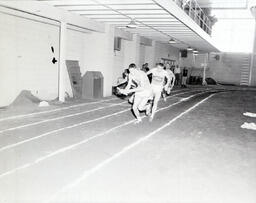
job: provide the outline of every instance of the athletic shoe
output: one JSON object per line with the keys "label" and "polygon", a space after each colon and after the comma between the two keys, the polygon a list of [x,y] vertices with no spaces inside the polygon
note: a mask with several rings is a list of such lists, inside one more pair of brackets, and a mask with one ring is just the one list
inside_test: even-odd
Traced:
{"label": "athletic shoe", "polygon": [[151,110],[152,104],[148,104],[147,108],[146,109],[146,116],[152,115],[151,114]]}
{"label": "athletic shoe", "polygon": [[135,124],[137,124],[143,121],[142,120],[140,117],[136,119]]}

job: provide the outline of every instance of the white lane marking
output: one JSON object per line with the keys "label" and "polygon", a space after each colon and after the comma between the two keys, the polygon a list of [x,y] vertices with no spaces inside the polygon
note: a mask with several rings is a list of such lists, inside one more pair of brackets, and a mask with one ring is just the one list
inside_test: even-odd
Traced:
{"label": "white lane marking", "polygon": [[[73,125],[58,129],[51,131],[48,132],[34,137],[32,138],[27,139],[16,143],[5,146],[1,148],[0,147],[0,152],[1,152],[8,149],[19,146],[20,145],[28,142],[33,141],[40,138],[53,133],[59,132],[66,129],[76,127],[81,125],[86,124],[87,120],[86,122],[83,122]],[[168,99],[175,96],[187,93],[187,92],[183,93],[180,93],[172,95],[167,98]],[[190,98],[199,94],[202,94],[206,92],[201,92],[196,94],[195,94],[188,97],[186,98]],[[113,105],[119,105],[123,103],[126,103],[126,101],[121,103],[115,104]],[[161,108],[164,109],[166,109],[166,107]],[[131,109],[127,109],[127,111],[129,110]],[[108,107],[110,107],[109,105]],[[100,108],[102,108],[101,106]],[[167,108],[169,108],[168,106]]]}
{"label": "white lane marking", "polygon": [[44,111],[36,112],[28,114],[24,114],[13,116],[2,118],[0,118],[0,122],[3,121],[14,119],[17,119],[31,116],[43,114],[55,112],[64,110],[73,108],[82,106],[86,106],[88,105],[102,103],[108,101],[118,100],[120,98],[112,98],[110,99],[102,100],[93,102],[77,104],[78,105],[73,105],[65,107],[55,109]]}
{"label": "white lane marking", "polygon": [[245,122],[242,126],[241,124],[241,128],[251,130],[256,130],[256,124],[252,122],[250,123]]}
{"label": "white lane marking", "polygon": [[108,106],[100,107],[99,107],[92,109],[84,111],[78,113],[70,114],[64,116],[54,117],[56,118],[47,119],[40,121],[27,124],[6,129],[2,130],[0,130],[0,134],[6,132],[16,130],[23,128],[32,126],[48,122],[59,120],[80,115],[96,111],[101,110],[115,106],[121,105],[127,102],[122,102],[120,103],[115,104],[115,103]]}
{"label": "white lane marking", "polygon": [[[8,171],[4,173],[0,174],[0,178],[2,178],[7,175],[9,175],[23,169],[25,169],[41,162],[47,159],[57,155],[65,152],[88,142],[95,139],[106,135],[111,132],[120,128],[128,125],[134,122],[136,120],[134,119],[131,120],[124,123],[114,127],[102,133],[97,134],[89,138],[83,140],[79,142],[57,150],[45,156],[39,158],[32,162],[28,163],[24,165]],[[157,112],[170,108],[183,102],[183,100],[179,100],[181,101],[176,102],[165,107],[163,107],[157,110],[156,112]],[[24,143],[21,142],[20,144],[17,143],[12,145],[6,146],[7,147],[1,149],[1,151],[7,149],[17,146]],[[202,94],[207,92],[202,92],[190,96],[186,98],[191,98],[196,96],[197,95]],[[143,116],[142,119],[146,117],[148,116]]]}
{"label": "white lane marking", "polygon": [[[73,105],[65,107],[55,109],[44,111],[36,112],[28,114],[24,114],[12,116],[8,117],[0,118],[0,122],[3,121],[14,119],[18,119],[20,118],[32,116],[37,115],[49,113],[54,112],[60,111],[73,108],[83,106],[94,104],[107,102],[108,101],[119,100],[119,98],[110,98],[112,99],[107,99],[93,102],[77,104],[78,105]],[[184,90],[175,90],[173,91],[171,92],[173,93],[182,91]]]}
{"label": "white lane marking", "polygon": [[28,142],[36,140],[49,135],[59,132],[64,131],[64,130],[74,128],[83,125],[94,122],[117,115],[125,112],[130,110],[131,109],[126,109],[121,111],[120,111],[97,118],[89,120],[75,124],[65,127],[61,128],[51,131],[48,132],[22,141],[9,145],[6,146],[1,148],[0,151],[1,151],[15,147]]}
{"label": "white lane marking", "polygon": [[256,118],[256,113],[247,112],[242,114],[245,116],[252,117],[252,118]]}
{"label": "white lane marking", "polygon": [[65,186],[59,190],[48,199],[43,203],[48,203],[53,201],[54,200],[60,195],[65,192],[73,188],[79,184],[91,175],[93,174],[102,168],[106,165],[115,160],[127,152],[143,142],[147,141],[150,138],[157,133],[161,131],[183,116],[191,111],[204,102],[216,94],[213,94],[205,98],[191,107],[174,118],[172,119],[168,122],[155,130],[147,135],[139,139],[135,142],[125,147],[120,151],[92,168],[88,170],[84,171],[83,175],[79,178],[69,184]]}
{"label": "white lane marking", "polygon": [[[84,114],[99,110],[100,110],[114,106],[119,105],[121,105],[127,102],[126,101],[116,104],[111,103],[111,105],[109,106],[104,107],[100,107],[85,111],[73,114],[71,114],[63,116],[53,118],[49,119],[47,119],[40,121],[27,124],[14,127],[1,130],[0,129],[0,134],[3,133],[10,131],[17,130],[23,128],[32,126],[44,123],[58,120],[67,118]],[[184,94],[190,92],[188,91],[180,93],[173,95],[172,95],[166,98],[168,99],[174,96]],[[111,101],[109,100],[103,100],[106,101]],[[113,100],[112,98],[111,100]],[[107,104],[109,104],[108,102]]]}

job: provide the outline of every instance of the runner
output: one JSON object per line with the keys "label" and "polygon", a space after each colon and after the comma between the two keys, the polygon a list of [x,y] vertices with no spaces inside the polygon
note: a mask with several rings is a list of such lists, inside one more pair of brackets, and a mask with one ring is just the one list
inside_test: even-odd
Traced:
{"label": "runner", "polygon": [[[151,108],[151,104],[148,103],[148,101],[153,95],[152,89],[148,78],[146,73],[138,69],[137,68],[135,64],[130,64],[129,67],[129,72],[128,83],[125,89],[122,89],[118,88],[119,92],[122,94],[127,95],[131,93],[134,93],[134,98],[132,108],[134,114],[137,120],[136,123],[138,123],[142,121],[141,117],[140,116],[140,111],[146,111],[146,115],[149,115]],[[138,84],[136,88],[131,89],[131,85],[134,83]]]}
{"label": "runner", "polygon": [[170,68],[166,70],[170,78],[170,83],[167,90],[167,94],[169,95],[174,86],[175,82],[175,76],[171,69],[172,68]]}
{"label": "runner", "polygon": [[[164,70],[164,66],[162,63],[158,63],[156,68],[151,69],[147,74],[152,74],[152,80],[151,84],[153,92],[153,100],[152,113],[150,117],[150,121],[152,121],[156,112],[158,103],[159,101],[163,90],[166,91],[167,91],[171,81],[169,74]],[[166,77],[167,79],[166,85],[165,83],[164,85],[165,79]]]}

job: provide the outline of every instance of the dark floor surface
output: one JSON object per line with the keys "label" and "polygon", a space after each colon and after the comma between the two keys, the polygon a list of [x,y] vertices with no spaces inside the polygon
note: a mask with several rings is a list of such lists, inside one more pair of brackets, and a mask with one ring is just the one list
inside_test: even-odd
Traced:
{"label": "dark floor surface", "polygon": [[126,101],[113,97],[95,101],[91,100],[85,101],[70,102],[39,109],[6,109],[0,111],[0,203],[61,202],[69,203],[84,202],[112,202],[119,203],[123,202],[186,203],[256,203],[256,131],[240,128],[244,122],[256,122],[256,118],[243,117],[244,112],[256,112],[256,90],[243,88],[193,87],[173,91],[167,102],[161,101],[159,105],[159,111],[151,124],[146,116],[141,124],[134,124],[134,118]]}

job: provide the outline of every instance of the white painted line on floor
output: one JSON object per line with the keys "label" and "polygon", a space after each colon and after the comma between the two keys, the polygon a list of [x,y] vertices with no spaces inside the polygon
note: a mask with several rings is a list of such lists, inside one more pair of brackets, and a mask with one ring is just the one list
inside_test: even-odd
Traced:
{"label": "white painted line on floor", "polygon": [[[94,104],[102,103],[115,100],[120,100],[120,98],[110,98],[112,99],[107,99],[93,102],[77,104],[78,105],[73,105],[65,107],[55,109],[44,111],[36,112],[28,114],[24,114],[18,115],[2,118],[0,118],[0,122],[3,121],[14,119],[17,119],[31,116],[43,114],[55,112],[64,110],[73,108],[83,106]],[[172,93],[183,91],[186,91],[184,90],[176,90],[172,91]]]}
{"label": "white painted line on floor", "polygon": [[[112,103],[110,106],[100,107],[85,111],[73,114],[71,114],[67,115],[44,120],[31,123],[14,127],[5,129],[4,130],[0,130],[0,134],[10,131],[16,130],[41,124],[48,122],[54,121],[67,118],[76,116],[84,114],[89,113],[96,111],[101,110],[115,106],[121,105],[127,103],[125,100],[124,102],[118,103]],[[168,97],[167,96],[167,100],[172,97],[179,95],[185,94],[190,92],[183,92],[181,93],[175,94]]]}
{"label": "white painted line on floor", "polygon": [[4,129],[5,130],[0,130],[0,134],[6,132],[16,130],[23,128],[24,128],[36,125],[48,122],[59,120],[76,116],[97,111],[109,108],[115,106],[121,105],[127,102],[125,100],[125,102],[110,104],[112,105],[101,107],[99,107],[92,109],[84,111],[78,113],[70,114],[64,116],[54,117],[56,118],[47,119],[40,121],[35,122],[23,125],[10,128]]}
{"label": "white painted line on floor", "polygon": [[256,118],[256,113],[247,112],[242,114],[245,116],[252,117],[252,118]]}
{"label": "white painted line on floor", "polygon": [[[19,146],[19,145],[24,144],[28,142],[33,141],[42,137],[44,137],[53,133],[59,132],[65,130],[65,129],[69,129],[75,127],[85,124],[87,124],[88,121],[84,122],[83,122],[73,125],[58,129],[36,136],[32,138],[27,139],[16,143],[5,146],[1,148],[0,147],[0,152],[1,152],[8,149]],[[181,99],[181,102],[189,99],[197,95],[205,93],[206,92],[201,92],[190,96],[186,98]],[[165,109],[170,108],[171,104],[170,106],[164,107],[160,109],[157,110],[157,112]],[[167,98],[168,100],[171,97],[183,94],[186,94],[184,93],[177,93],[179,94],[172,95]],[[119,105],[123,103],[127,103],[125,102],[127,101],[116,104],[113,105]],[[96,119],[97,122],[100,119]],[[126,110],[130,110],[130,108]],[[99,107],[102,108],[104,107]],[[109,105],[108,107],[110,107]],[[91,111],[93,111],[92,109]]]}
{"label": "white painted line on floor", "polygon": [[[74,144],[64,147],[53,152],[45,156],[39,158],[32,162],[28,163],[24,165],[8,171],[4,173],[0,174],[0,178],[3,178],[4,176],[12,174],[20,170],[22,170],[32,166],[61,153],[63,153],[69,150],[71,150],[79,146],[95,139],[106,135],[113,131],[125,126],[126,126],[134,122],[136,120],[134,119],[131,120],[124,123],[114,127],[102,133],[97,134],[91,137]],[[157,110],[157,112],[170,108],[176,105],[188,100],[193,97],[200,94],[206,93],[206,91],[204,92],[198,93],[190,96],[185,99],[186,100],[181,100],[165,107],[163,107]],[[24,141],[20,142],[15,144],[9,145],[5,147],[0,150],[1,151],[15,147],[19,145],[24,144]],[[146,117],[148,116],[143,116],[142,119]]]}
{"label": "white painted line on floor", "polygon": [[245,122],[242,126],[241,124],[241,128],[251,130],[256,130],[256,124],[254,123],[249,123]]}
{"label": "white painted line on floor", "polygon": [[121,111],[120,111],[97,118],[89,120],[75,124],[65,127],[54,130],[48,132],[22,141],[9,145],[6,146],[1,148],[0,151],[1,151],[15,147],[28,142],[36,140],[49,135],[59,132],[69,129],[73,128],[90,123],[94,122],[114,116],[125,112],[130,110],[131,109],[126,109]]}
{"label": "white painted line on floor", "polygon": [[13,116],[2,118],[0,118],[0,122],[3,121],[14,119],[17,119],[31,116],[43,114],[55,112],[64,110],[73,108],[77,107],[86,106],[88,105],[102,103],[108,101],[118,100],[120,98],[112,98],[110,99],[102,100],[93,102],[83,103],[75,105],[73,105],[65,107],[55,109],[44,111],[36,112],[28,114],[24,114]]}
{"label": "white painted line on floor", "polygon": [[89,170],[86,170],[81,177],[76,179],[76,180],[60,189],[48,199],[43,203],[48,203],[54,201],[60,195],[65,192],[66,192],[79,184],[91,175],[93,174],[111,162],[115,160],[141,143],[146,141],[154,135],[169,126],[177,120],[186,114],[193,110],[201,104],[216,94],[213,94],[205,98],[191,107],[174,118],[165,124],[155,130],[147,135],[139,139],[135,142],[125,147],[120,151],[109,158],[105,160]]}

